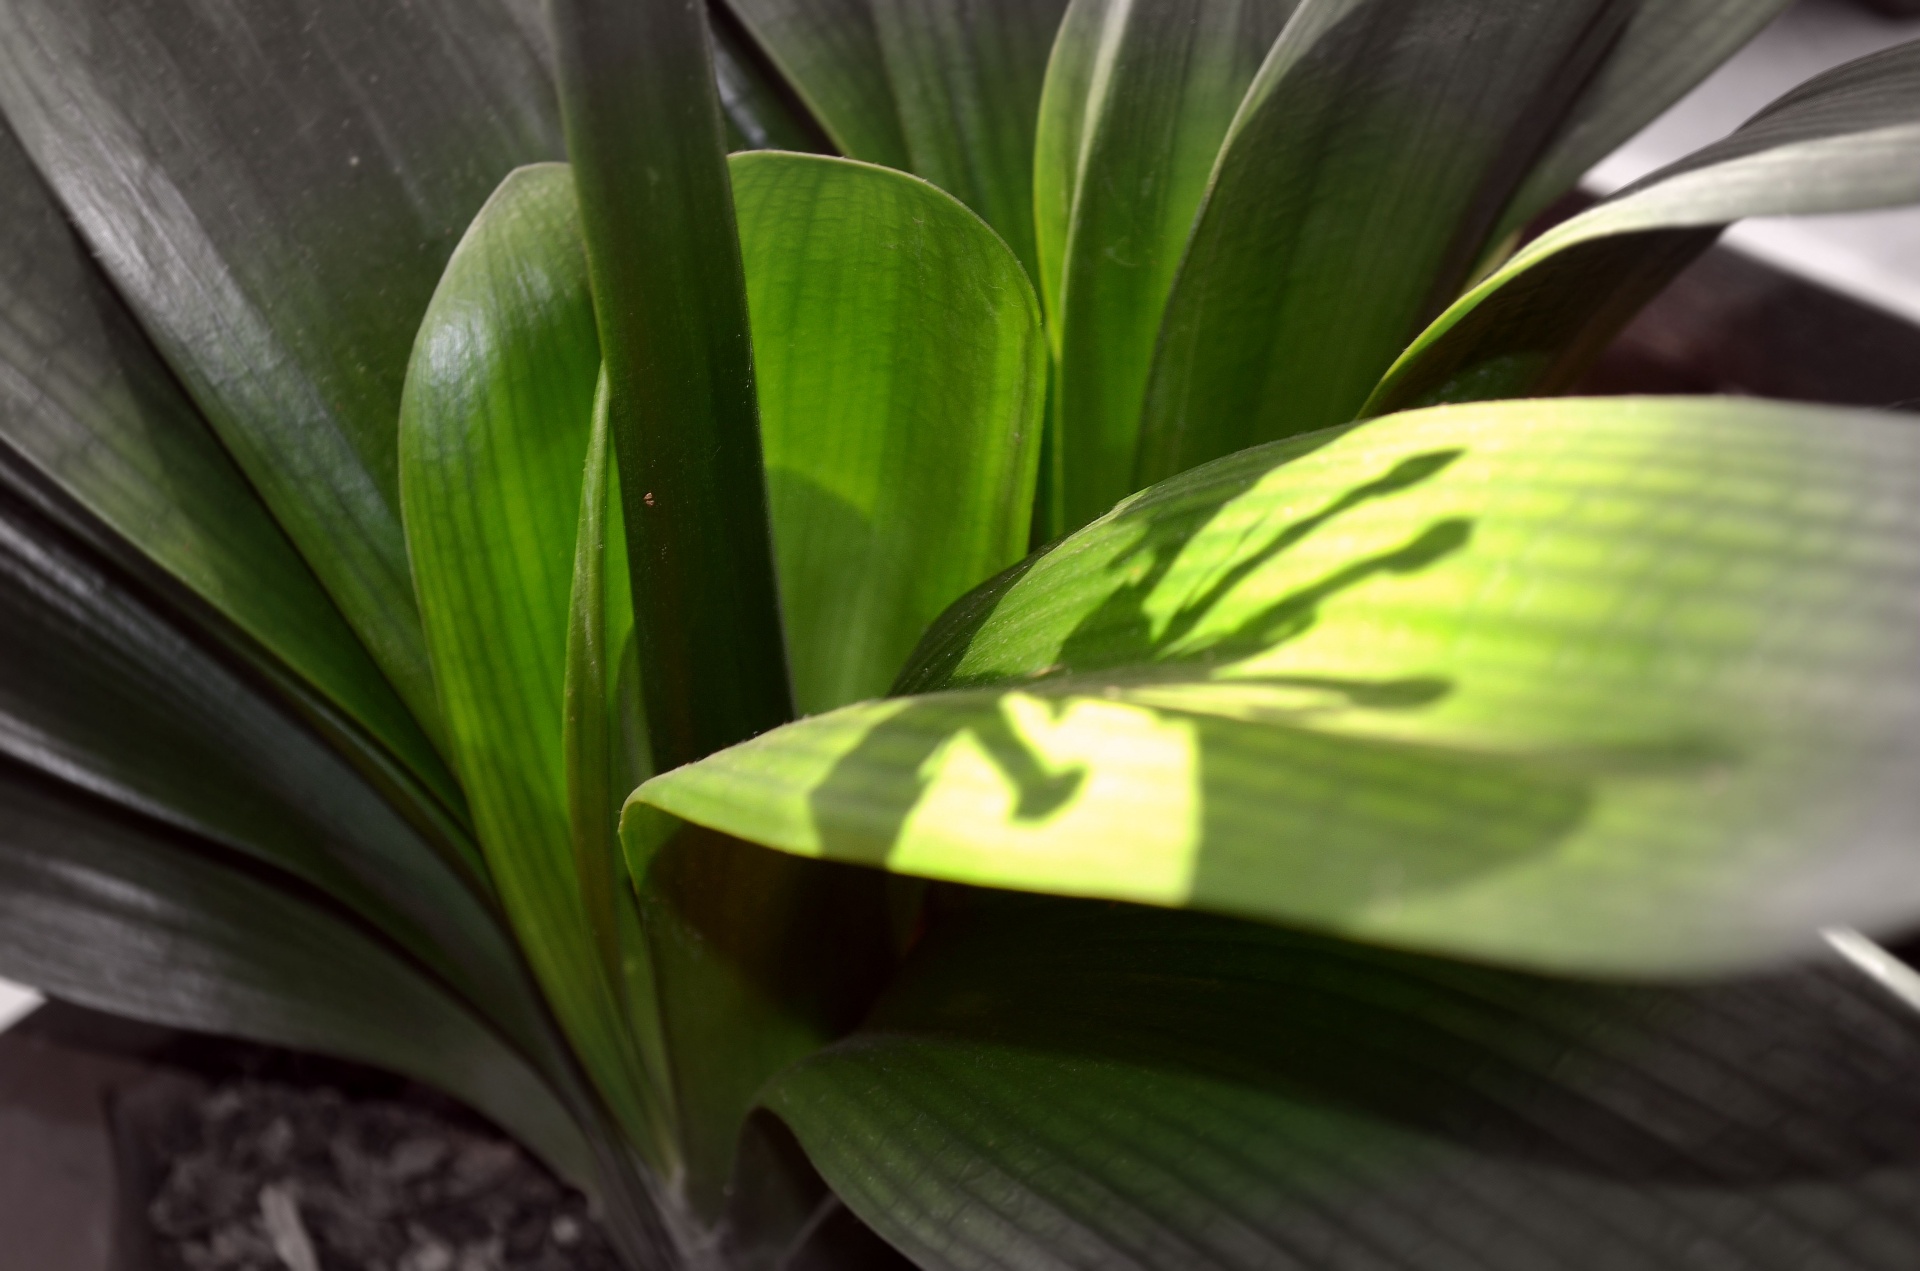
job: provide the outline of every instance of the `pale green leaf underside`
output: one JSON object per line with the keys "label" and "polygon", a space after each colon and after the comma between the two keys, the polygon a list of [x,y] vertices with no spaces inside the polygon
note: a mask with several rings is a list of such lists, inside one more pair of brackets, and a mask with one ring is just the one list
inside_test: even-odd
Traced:
{"label": "pale green leaf underside", "polygon": [[1027,904],[958,932],[938,930],[863,1030],[782,1076],[766,1096],[846,1203],[928,1270],[1153,1271],[1536,1271],[1540,1268],[1851,1268],[1898,1271],[1920,1261],[1920,1169],[1910,1146],[1920,1107],[1910,1075],[1920,1056],[1920,1018],[1864,976],[1832,965],[1693,989],[1614,988],[1498,972],[1194,915],[1058,903]]}
{"label": "pale green leaf underside", "polygon": [[1920,202],[1920,41],[1884,51],[1830,72],[1789,93],[1729,137],[1689,156],[1543,235],[1497,272],[1451,305],[1401,356],[1375,389],[1364,415],[1433,403],[1516,395],[1564,387],[1641,304],[1711,243],[1721,226],[1746,217],[1840,213]]}
{"label": "pale green leaf underside", "polygon": [[1358,937],[1561,969],[1630,972],[1699,970],[1772,957],[1805,946],[1820,925],[1890,926],[1920,913],[1920,875],[1909,846],[1920,803],[1909,774],[1920,730],[1920,435],[1890,416],[1755,404],[1651,399],[1502,403],[1415,413],[1238,455],[1156,487],[955,607],[923,646],[901,686],[930,692],[808,719],[649,782],[635,796],[676,815],[780,848],[957,881],[1192,906],[1317,926]]}
{"label": "pale green leaf underside", "polygon": [[1034,295],[1009,250],[977,216],[928,183],[889,170],[843,160],[768,153],[735,156],[731,167],[755,342],[765,459],[796,703],[802,712],[821,711],[885,692],[927,624],[969,588],[1015,560],[1025,549],[1045,382],[1044,345]]}

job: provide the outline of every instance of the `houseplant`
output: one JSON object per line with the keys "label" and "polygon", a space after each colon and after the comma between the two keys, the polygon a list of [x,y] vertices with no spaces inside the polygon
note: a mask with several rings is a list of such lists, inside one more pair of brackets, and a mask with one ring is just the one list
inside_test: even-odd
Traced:
{"label": "houseplant", "polygon": [[[1916,1242],[1912,1022],[1856,975],[1776,968],[1832,928],[1860,960],[1899,974],[1862,936],[1920,913],[1911,827],[1917,439],[1887,417],[1755,402],[1488,400],[1551,391],[1731,218],[1888,205],[1920,197],[1920,52],[1902,48],[1823,76],[1724,141],[1514,252],[1529,216],[1779,7],[1717,0],[1319,0],[1183,4],[743,0],[709,19],[679,0],[295,4],[267,13],[13,0],[0,13],[0,103],[9,123],[5,554],[3,971],[104,1008],[350,1056],[431,1080],[487,1112],[595,1194],[635,1265],[782,1266],[845,1204],[922,1266],[1309,1265],[1909,1264]],[[725,136],[852,155],[723,154]]]}

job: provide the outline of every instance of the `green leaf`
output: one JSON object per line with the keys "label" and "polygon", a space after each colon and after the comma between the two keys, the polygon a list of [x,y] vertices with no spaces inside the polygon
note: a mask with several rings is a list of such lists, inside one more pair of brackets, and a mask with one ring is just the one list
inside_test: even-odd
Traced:
{"label": "green leaf", "polygon": [[1656,0],[1636,5],[1617,41],[1558,127],[1554,138],[1514,197],[1492,237],[1496,242],[1519,229],[1573,186],[1591,168],[1692,89],[1788,7],[1792,0]]}
{"label": "green leaf", "polygon": [[1047,372],[1037,304],[1017,262],[991,230],[950,196],[913,177],[845,160],[751,153],[731,160],[760,385],[766,463],[797,705],[808,714],[884,693],[922,631],[954,598],[1024,554]]}
{"label": "green leaf", "polygon": [[0,970],[70,1001],[153,1022],[226,1034],[375,1064],[422,1080],[456,1095],[496,1120],[575,1182],[588,1183],[589,1154],[578,1128],[526,1061],[420,971],[353,923],[252,873],[218,863],[204,844],[143,819],[125,815],[0,762],[0,802],[6,828],[0,835]]}
{"label": "green leaf", "polygon": [[687,762],[792,718],[763,471],[746,298],[706,22],[701,6],[663,0],[556,0],[553,9],[568,138],[610,391],[610,417],[629,541],[639,664],[654,760],[664,767]]}
{"label": "green leaf", "polygon": [[802,102],[767,59],[722,0],[709,0],[707,11],[714,41],[713,54],[716,87],[725,117],[730,150],[767,149],[827,153],[833,145]]}
{"label": "green leaf", "polygon": [[1270,53],[1233,122],[1168,303],[1142,415],[1136,487],[1242,448],[1347,421],[1400,350],[1466,281],[1518,182],[1627,18],[1628,5],[1599,0],[1306,0]]}
{"label": "green leaf", "polygon": [[574,567],[600,357],[573,183],[566,166],[549,163],[516,170],[485,205],[451,260],[421,327],[400,415],[401,489],[413,570],[455,766],[469,795],[483,851],[514,932],[583,1063],[629,1136],[650,1147],[661,1120],[660,1092],[648,1089],[595,933],[593,891],[576,866],[567,769],[567,678]]}
{"label": "green leaf", "polygon": [[1744,965],[1806,947],[1818,926],[1896,927],[1920,915],[1920,870],[1906,844],[1920,809],[1907,769],[1920,729],[1913,668],[1920,666],[1920,436],[1900,417],[1724,400],[1504,402],[1419,412],[1243,453],[1154,488],[955,606],[924,643],[899,688],[926,694],[814,717],[648,783],[634,797],[676,816],[783,849],[957,881],[1192,906],[1318,926],[1351,936],[1545,967],[1640,974]]}
{"label": "green leaf", "polygon": [[190,403],[73,232],[11,133],[0,127],[0,226],[5,226],[5,288],[0,304],[0,442],[136,553],[166,572],[384,744],[447,805],[459,809],[462,798],[446,767],[309,569]]}
{"label": "green leaf", "polygon": [[27,0],[0,10],[0,107],[156,345],[416,717],[438,738],[433,690],[409,579],[397,498],[395,422],[411,339],[448,254],[481,202],[512,166],[555,154],[560,139],[538,27],[503,0],[438,0],[398,7],[379,0],[301,0],[229,13],[170,3],[128,8],[85,0]]}
{"label": "green leaf", "polygon": [[841,1198],[923,1268],[1436,1268],[1905,1267],[1920,1259],[1920,1164],[1912,1147],[1920,1100],[1910,1075],[1920,1058],[1920,1016],[1861,975],[1833,964],[1702,988],[1613,988],[1509,974],[1209,918],[1049,902],[1018,907],[934,937],[862,1031],[780,1077],[767,1095]]}
{"label": "green leaf", "polygon": [[948,191],[976,212],[1003,237],[1030,276],[1037,272],[1034,220],[1035,133],[1046,66],[1068,0],[869,0],[913,172]]}
{"label": "green leaf", "polygon": [[1746,216],[1799,215],[1852,211],[1920,202],[1920,41],[1872,55],[1818,77],[1778,100],[1731,136],[1671,165],[1547,233],[1443,313],[1390,368],[1363,410],[1371,414],[1431,403],[1554,391],[1570,384],[1633,313],[1712,243],[1723,225]]}
{"label": "green leaf", "polygon": [[843,155],[899,169],[910,169],[912,163],[882,52],[870,0],[724,0],[819,122]]}
{"label": "green leaf", "polygon": [[1140,413],[1162,313],[1229,124],[1297,0],[1182,0],[1141,5],[1128,0],[1076,0],[1055,46],[1040,126],[1036,202],[1050,322],[1059,369],[1058,404],[1065,483],[1064,522],[1076,528],[1104,512],[1133,486]]}
{"label": "green leaf", "polygon": [[544,1014],[491,909],[393,805],[323,739],[294,719],[215,649],[207,649],[115,571],[103,567],[39,519],[0,498],[0,753],[106,800],[299,877],[382,930],[386,937],[449,984],[533,1056],[554,1057]]}

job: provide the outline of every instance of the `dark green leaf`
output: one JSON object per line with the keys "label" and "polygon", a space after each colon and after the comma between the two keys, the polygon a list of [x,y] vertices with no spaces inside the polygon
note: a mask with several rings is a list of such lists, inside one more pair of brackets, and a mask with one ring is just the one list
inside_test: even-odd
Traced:
{"label": "dark green leaf", "polygon": [[1853,211],[1920,201],[1920,41],[1872,55],[1818,77],[1779,100],[1731,136],[1672,165],[1550,231],[1449,308],[1412,344],[1385,376],[1364,408],[1369,415],[1429,403],[1555,391],[1571,382],[1636,310],[1711,244],[1724,224],[1744,217]]}
{"label": "dark green leaf", "polygon": [[400,427],[402,497],[414,576],[454,762],[469,796],[482,849],[517,937],[583,1062],[629,1134],[651,1147],[663,1122],[659,1091],[647,1088],[608,967],[602,959],[573,851],[565,739],[570,600],[600,356],[572,178],[564,165],[538,165],[515,171],[487,203],[455,253],[424,319],[406,385]]}
{"label": "dark green leaf", "polygon": [[245,1037],[383,1066],[447,1090],[494,1118],[576,1182],[588,1183],[589,1154],[576,1125],[525,1061],[421,972],[357,926],[252,874],[214,862],[191,838],[109,808],[0,763],[0,971],[82,1004],[159,1023]]}
{"label": "dark green leaf", "polygon": [[765,491],[745,292],[704,9],[680,0],[554,0],[566,124],[610,392],[610,418],[630,547],[638,652],[653,756],[662,767],[676,766],[776,725],[792,716]]}
{"label": "dark green leaf", "polygon": [[900,173],[843,160],[760,153],[735,157],[732,170],[756,345],[767,469],[797,705],[811,713],[884,693],[927,624],[970,587],[1018,558],[1025,548],[1046,372],[1038,306],[1016,260],[980,219],[938,189]]}
{"label": "dark green leaf", "polygon": [[481,202],[510,167],[555,153],[559,134],[537,27],[501,0],[436,0],[399,7],[377,0],[304,0],[228,12],[166,0],[119,5],[27,0],[0,13],[0,105],[107,270],[213,427],[416,716],[437,734],[433,689],[412,596],[397,500],[395,421],[412,335],[450,250]]}
{"label": "dark green leaf", "polygon": [[724,0],[813,113],[843,155],[903,170],[911,169],[912,162],[889,81],[870,0]]}
{"label": "dark green leaf", "polygon": [[770,149],[831,154],[834,145],[800,99],[721,0],[708,0],[707,10],[714,40],[713,53],[716,86],[725,119],[730,150]]}
{"label": "dark green leaf", "polygon": [[1463,284],[1520,179],[1628,14],[1610,0],[1306,0],[1260,70],[1231,128],[1169,301],[1146,396],[1136,477],[1140,486],[1250,445],[1350,420],[1396,354]]}
{"label": "dark green leaf", "polygon": [[1221,146],[1241,100],[1297,0],[1180,0],[1145,5],[1126,0],[1076,0],[1055,46],[1040,124],[1037,171],[1040,251],[1059,375],[1056,391],[1065,483],[1064,524],[1076,528],[1104,512],[1133,486],[1141,407],[1163,310]]}
{"label": "dark green leaf", "polygon": [[899,687],[926,694],[816,716],[648,783],[635,797],[680,817],[784,849],[965,882],[1209,908],[1324,927],[1365,938],[1556,968],[1664,973],[1752,963],[1807,946],[1820,925],[1897,926],[1920,916],[1920,863],[1908,847],[1920,806],[1909,771],[1920,727],[1920,433],[1898,416],[1699,399],[1496,403],[1419,412],[1243,453],[1156,487],[957,605],[930,635]]}
{"label": "dark green leaf", "polygon": [[1191,915],[1042,902],[935,936],[863,1031],[782,1076],[767,1097],[847,1204],[929,1271],[985,1267],[1123,1269],[1534,1271],[1538,1268],[1906,1268],[1920,1261],[1920,1016],[1857,973],[1832,966],[1693,989],[1615,988],[1507,974]]}

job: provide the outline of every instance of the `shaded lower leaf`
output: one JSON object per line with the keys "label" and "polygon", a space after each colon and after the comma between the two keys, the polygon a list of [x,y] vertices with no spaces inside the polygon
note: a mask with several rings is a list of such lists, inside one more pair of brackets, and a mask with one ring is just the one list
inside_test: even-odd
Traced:
{"label": "shaded lower leaf", "polygon": [[1548,967],[1645,974],[1746,964],[1807,947],[1819,926],[1897,927],[1920,915],[1920,866],[1907,846],[1920,814],[1909,770],[1920,736],[1920,435],[1897,416],[1732,401],[1652,399],[1496,403],[1412,413],[1239,454],[1151,489],[957,604],[925,640],[898,688],[918,695],[819,715],[650,781],[634,797],[674,815],[780,848],[964,882],[1195,906],[1318,926],[1358,937]]}
{"label": "shaded lower leaf", "polygon": [[1634,1267],[1907,1268],[1920,1257],[1920,1096],[1910,1076],[1920,1057],[1920,1016],[1862,976],[1836,965],[1694,989],[1615,988],[1502,973],[1199,916],[1039,901],[940,927],[860,1032],[782,1075],[766,1095],[841,1198],[923,1267],[1412,1269],[1472,1271]]}
{"label": "shaded lower leaf", "polygon": [[0,763],[0,970],[62,998],[136,1018],[318,1052],[388,1068],[444,1089],[489,1115],[577,1183],[589,1183],[590,1156],[580,1131],[532,1067],[439,986],[358,926],[257,876],[209,858],[205,844]]}
{"label": "shaded lower leaf", "polygon": [[875,25],[871,0],[724,0],[816,117],[842,155],[903,170],[912,167]]}
{"label": "shaded lower leaf", "polygon": [[760,382],[763,441],[796,703],[806,713],[883,693],[926,625],[960,594],[1023,554],[1028,529],[1045,384],[1044,345],[1037,305],[1017,262],[990,229],[953,198],[923,181],[870,165],[793,155],[738,155],[731,163]]}
{"label": "shaded lower leaf", "polygon": [[1504,267],[1456,301],[1415,340],[1385,374],[1360,413],[1369,416],[1419,405],[1558,391],[1570,384],[1639,308],[1711,245],[1724,225],[1745,217],[1846,212],[1920,202],[1920,41],[1880,52],[1822,75],[1778,100],[1730,136],[1654,174],[1541,236]]}
{"label": "shaded lower leaf", "polygon": [[767,149],[831,154],[834,146],[800,100],[726,5],[725,0],[708,0],[707,11],[714,42],[713,54],[716,85],[727,126],[730,151]]}

